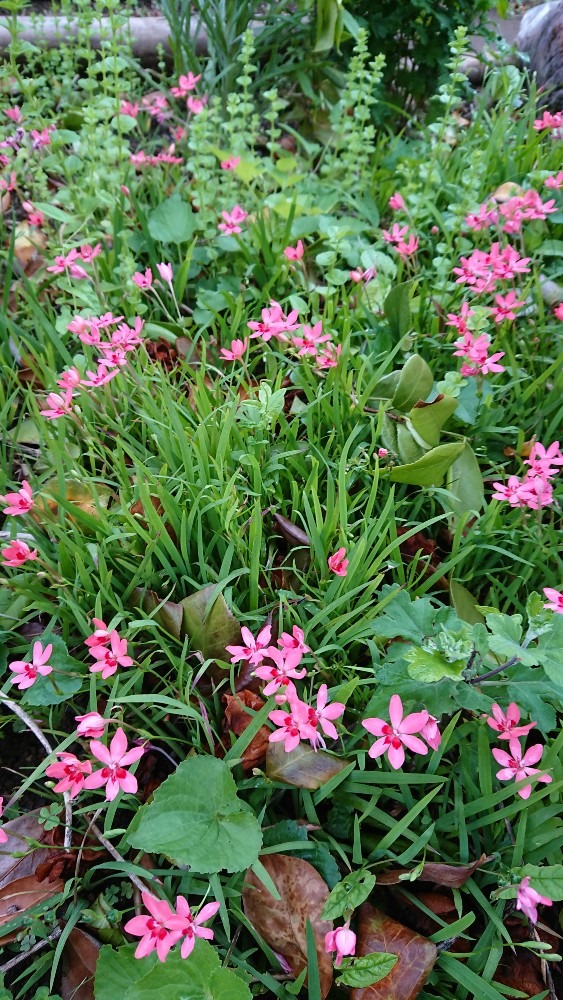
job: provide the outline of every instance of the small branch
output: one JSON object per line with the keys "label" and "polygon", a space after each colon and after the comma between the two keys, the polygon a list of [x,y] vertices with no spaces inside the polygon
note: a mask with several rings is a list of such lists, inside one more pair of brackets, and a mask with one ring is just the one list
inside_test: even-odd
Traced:
{"label": "small branch", "polygon": [[475,677],[468,680],[468,683],[473,685],[478,684],[495,676],[520,662],[519,658],[515,656],[508,660],[500,666],[484,674]]}
{"label": "small branch", "polygon": [[0,974],[2,975],[9,971],[25,960],[30,956],[42,950],[49,942],[57,940],[60,936],[62,932],[61,928],[56,927],[47,938],[40,940],[33,946],[29,950],[21,952],[0,966]]}
{"label": "small branch", "polygon": [[[0,703],[4,705],[11,711],[18,716],[23,723],[33,734],[43,747],[49,756],[53,753],[52,747],[44,734],[36,724],[18,704],[10,699],[5,697],[0,697]],[[68,792],[64,792],[63,795],[65,807],[65,824],[63,846],[65,850],[70,850],[72,843],[72,807],[70,797]],[[7,808],[18,799],[17,794],[8,801]]]}
{"label": "small branch", "polygon": [[[102,833],[92,820],[89,827],[100,842],[111,856],[117,861],[124,864],[126,863],[123,857],[111,843]],[[136,888],[143,892],[147,892],[147,885],[142,882],[140,878],[134,874],[129,872],[124,872]]]}

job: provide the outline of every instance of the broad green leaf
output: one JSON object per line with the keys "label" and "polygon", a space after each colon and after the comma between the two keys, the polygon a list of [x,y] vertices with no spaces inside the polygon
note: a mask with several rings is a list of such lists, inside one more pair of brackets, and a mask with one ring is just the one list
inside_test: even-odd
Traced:
{"label": "broad green leaf", "polygon": [[[197,938],[193,953],[186,959],[182,959],[178,949],[170,953],[164,963],[159,962],[141,979],[132,984],[123,996],[123,1000],[195,1000],[251,1000],[251,993],[245,982],[234,972],[221,966],[221,960],[216,950],[206,941]],[[118,996],[114,991],[113,1000]]]}
{"label": "broad green leaf", "polygon": [[348,761],[331,755],[323,751],[316,751],[310,746],[306,744],[301,744],[289,753],[285,751],[282,743],[269,743],[266,758],[266,774],[273,781],[280,781],[296,787],[314,790],[319,788],[348,765]]}
{"label": "broad green leaf", "polygon": [[447,471],[455,460],[459,457],[465,446],[464,442],[444,444],[432,449],[414,463],[398,466],[391,470],[390,481],[421,486],[437,486],[442,484]]}
{"label": "broad green leaf", "polygon": [[450,592],[451,600],[457,614],[461,620],[470,624],[483,623],[484,619],[482,615],[477,609],[476,600],[467,588],[450,578]]}
{"label": "broad green leaf", "polygon": [[539,639],[534,654],[534,662],[541,665],[550,679],[559,686],[563,686],[563,616],[554,613],[549,631],[542,634]]}
{"label": "broad green leaf", "polygon": [[497,614],[486,614],[486,624],[492,635],[489,635],[489,646],[490,650],[500,656],[504,656],[508,659],[515,657],[524,665],[532,666],[538,663],[538,658],[535,652],[521,647],[522,631],[522,615],[507,615],[495,613]]}
{"label": "broad green leaf", "polygon": [[130,944],[116,950],[108,945],[102,947],[97,960],[94,987],[95,1000],[114,1000],[125,997],[128,990],[146,976],[158,962],[156,952],[142,959],[135,959],[134,955],[136,944]]}
{"label": "broad green leaf", "polygon": [[378,381],[373,391],[373,398],[377,399],[381,398],[386,399],[392,399],[397,389],[401,374],[401,370],[396,370],[385,375]]}
{"label": "broad green leaf", "polygon": [[373,953],[354,960],[344,959],[341,965],[341,972],[336,981],[337,984],[363,989],[382,980],[392,971],[396,964],[399,956],[395,954],[382,952],[383,953]]}
{"label": "broad green leaf", "polygon": [[[407,334],[411,328],[410,291],[409,293],[410,283],[406,282],[397,285],[391,289],[384,302],[384,312],[391,331],[393,335],[397,340]],[[395,405],[401,408],[406,408],[395,402]],[[431,380],[430,389],[432,384]]]}
{"label": "broad green leaf", "polygon": [[343,11],[342,0],[318,0],[316,12],[316,37],[313,51],[316,53],[329,51],[334,46],[339,47],[343,23]]}
{"label": "broad green leaf", "polygon": [[165,244],[188,242],[192,237],[196,228],[196,219],[190,205],[182,199],[179,194],[175,193],[164,201],[155,209],[151,212],[148,218],[148,229],[153,239]]}
{"label": "broad green leaf", "polygon": [[210,602],[216,589],[213,584],[205,587],[179,602],[183,610],[183,627],[190,640],[192,649],[199,650],[205,659],[229,659],[225,646],[240,643],[240,626],[229,609],[222,594],[218,594],[211,605]]}
{"label": "broad green leaf", "polygon": [[[376,636],[387,638],[394,638],[398,637],[420,643],[424,637],[431,636],[434,632],[437,621],[442,614],[443,609],[436,608],[430,598],[425,597],[412,601],[408,593],[403,590],[396,589],[393,598],[383,612],[376,617],[373,622],[373,629]],[[386,597],[393,588],[383,587],[381,593],[381,598]]]}
{"label": "broad green leaf", "polygon": [[458,401],[454,397],[441,394],[429,403],[419,403],[409,412],[408,417],[412,430],[423,447],[430,448],[438,445],[442,428],[454,412]]}
{"label": "broad green leaf", "polygon": [[400,462],[404,465],[414,463],[420,459],[428,449],[427,446],[422,446],[414,437],[406,423],[396,422],[397,434],[397,451]]}
{"label": "broad green leaf", "polygon": [[332,890],[322,912],[322,918],[328,920],[335,920],[355,909],[368,898],[376,882],[376,876],[371,872],[364,869],[360,869],[345,876]]}
{"label": "broad green leaf", "polygon": [[473,450],[466,441],[462,452],[455,460],[448,471],[446,479],[446,488],[451,493],[450,504],[453,512],[458,515],[462,515],[472,511],[480,511],[484,504],[484,494],[483,477]]}
{"label": "broad green leaf", "polygon": [[434,683],[445,677],[459,679],[466,664],[462,661],[449,662],[437,651],[425,650],[415,646],[411,646],[404,655],[404,659],[408,662],[408,673],[413,679],[427,683]]}
{"label": "broad green leaf", "polygon": [[530,885],[538,892],[556,902],[563,900],[563,865],[538,866],[530,864],[526,864],[525,866],[519,869],[514,869],[515,874],[530,877]]}
{"label": "broad green leaf", "polygon": [[[511,668],[507,674],[507,683],[502,687],[503,697],[506,691],[506,702],[515,701],[531,721],[537,721],[539,730],[546,734],[555,729],[557,725],[557,717],[554,705],[559,709],[561,704],[561,692],[550,683],[543,669],[538,666],[532,671],[527,667],[519,665]],[[500,696],[494,699],[500,702]]]}
{"label": "broad green leaf", "polygon": [[419,400],[423,402],[433,387],[433,376],[429,367],[422,357],[415,354],[408,359],[401,371],[397,388],[392,398],[392,404],[394,408],[405,411],[410,411]]}
{"label": "broad green leaf", "polygon": [[[85,666],[71,657],[63,640],[58,636],[40,637],[44,648],[50,642],[54,648],[48,662],[53,668],[52,673],[46,676],[38,675],[33,686],[25,690],[22,695],[22,703],[31,706],[51,706],[60,704],[66,701],[81,688],[86,672]],[[31,648],[28,655],[25,659],[31,659]]]}
{"label": "broad green leaf", "polygon": [[544,256],[563,256],[563,240],[551,239],[543,242],[538,249],[538,253]]}
{"label": "broad green leaf", "polygon": [[250,807],[237,797],[236,786],[227,763],[213,757],[195,756],[185,760],[156,790],[152,801],[142,809],[133,822],[128,835],[128,841],[132,846],[150,853],[162,853],[178,864],[188,865],[196,872],[203,874],[224,871],[237,872],[252,865],[258,857],[262,841],[260,826]]}
{"label": "broad green leaf", "polygon": [[168,632],[179,639],[182,631],[184,608],[180,605],[171,601],[162,601],[154,591],[136,588],[133,592],[132,599],[134,606],[139,606]]}

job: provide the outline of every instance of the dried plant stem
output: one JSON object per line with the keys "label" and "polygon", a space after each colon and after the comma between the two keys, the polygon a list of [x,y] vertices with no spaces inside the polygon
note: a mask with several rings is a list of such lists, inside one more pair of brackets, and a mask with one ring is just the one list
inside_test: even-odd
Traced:
{"label": "dried plant stem", "polygon": [[[0,702],[16,715],[17,715],[24,724],[42,745],[48,755],[52,754],[53,750],[49,742],[42,731],[20,706],[19,704],[5,697],[0,697]],[[63,846],[65,850],[70,850],[72,842],[72,807],[70,797],[68,792],[64,792],[63,795],[65,807],[65,824]],[[17,799],[17,795],[12,797],[8,803],[6,809]]]}
{"label": "dried plant stem", "polygon": [[[115,860],[124,864],[126,863],[123,857],[111,843],[102,833],[93,821],[89,824],[89,828],[107,851]],[[134,874],[126,871],[125,873],[132,883],[141,893],[147,891],[147,886],[143,883],[139,877]]]}
{"label": "dried plant stem", "polygon": [[39,941],[28,950],[21,952],[0,966],[0,974],[2,975],[9,971],[28,958],[41,950],[50,942],[58,939],[63,931],[57,926],[49,935],[48,937]]}

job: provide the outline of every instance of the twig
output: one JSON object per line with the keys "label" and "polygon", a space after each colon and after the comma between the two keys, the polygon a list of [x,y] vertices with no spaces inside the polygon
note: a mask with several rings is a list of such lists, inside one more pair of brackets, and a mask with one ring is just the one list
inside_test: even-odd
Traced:
{"label": "twig", "polygon": [[509,668],[510,667],[520,662],[519,657],[514,656],[498,667],[484,674],[472,678],[468,680],[468,684],[478,684],[493,677]]}
{"label": "twig", "polygon": [[[93,821],[89,825],[89,827],[100,842],[111,856],[117,861],[126,865],[125,859],[102,833]],[[130,872],[124,872],[136,888],[142,893],[147,891],[147,886],[134,874]]]}
{"label": "twig", "polygon": [[[548,962],[540,955],[540,964],[542,976],[549,991],[549,1000],[558,1000],[554,982]],[[530,936],[532,939],[542,943],[542,940],[539,935],[536,928],[530,923]]]}
{"label": "twig", "polygon": [[62,932],[61,927],[55,927],[48,937],[39,941],[28,950],[21,952],[0,966],[0,974],[4,974],[19,964],[33,954],[38,952],[50,942],[58,939]]}
{"label": "twig", "polygon": [[[24,724],[33,734],[43,747],[49,756],[53,753],[52,747],[44,734],[36,724],[21,707],[20,705],[8,698],[0,697],[0,703],[4,705],[15,714],[17,715]],[[65,791],[63,794],[65,809],[65,824],[63,846],[65,850],[70,850],[72,843],[72,807],[69,793]],[[18,799],[17,792],[8,802],[6,809],[10,806]]]}

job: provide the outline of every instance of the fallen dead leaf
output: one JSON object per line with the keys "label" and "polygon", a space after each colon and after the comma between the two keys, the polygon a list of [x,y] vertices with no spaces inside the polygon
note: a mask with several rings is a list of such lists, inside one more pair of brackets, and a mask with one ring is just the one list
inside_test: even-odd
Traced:
{"label": "fallen dead leaf", "polygon": [[351,1000],[414,1000],[419,994],[437,958],[437,949],[434,944],[375,908],[369,904],[363,904],[359,911],[357,956],[361,957],[375,952],[396,954],[399,960],[391,972],[383,979],[369,987],[352,989]]}
{"label": "fallen dead leaf", "polygon": [[100,947],[100,942],[80,928],[74,927],[65,944],[63,955],[63,971],[61,985],[62,1000],[94,1000],[94,975]]}
{"label": "fallen dead leaf", "polygon": [[[478,859],[469,865],[455,866],[443,863],[426,863],[417,877],[417,881],[431,882],[443,886],[454,888],[460,888],[474,872],[479,867],[491,859],[484,854]],[[379,873],[377,879],[378,885],[393,885],[405,881],[405,876],[411,873],[409,869],[401,868]]]}
{"label": "fallen dead leaf", "polygon": [[290,752],[285,751],[282,743],[269,743],[266,759],[266,773],[271,780],[278,781],[301,788],[312,790],[318,789],[347,766],[348,761],[333,756],[322,751],[316,751],[311,747],[305,744],[300,745]]}
{"label": "fallen dead leaf", "polygon": [[[143,502],[139,499],[129,508],[129,513],[139,517],[139,521],[145,531],[150,532],[151,528],[145,517],[145,512]],[[155,511],[159,518],[162,518],[165,513],[163,505],[158,497],[151,495],[150,500]],[[176,542],[176,535],[169,523],[164,523],[163,526],[172,540]]]}
{"label": "fallen dead leaf", "polygon": [[[226,706],[225,710],[224,727],[225,732],[231,732],[237,737],[241,735],[252,721],[253,715],[246,711],[247,706],[257,713],[265,704],[264,700],[249,689],[244,689],[233,695],[225,694],[222,699]],[[243,770],[249,770],[262,764],[265,758],[269,743],[270,730],[264,724],[243,752],[241,762]]]}
{"label": "fallen dead leaf", "polygon": [[308,919],[313,927],[316,943],[322,999],[326,997],[331,987],[333,978],[332,957],[325,952],[324,937],[333,927],[332,921],[321,920],[321,914],[329,894],[329,888],[314,867],[302,859],[281,854],[272,854],[261,857],[262,863],[273,881],[281,898],[277,901],[249,868],[246,874],[243,895],[243,902],[246,915],[257,931],[276,952],[282,955],[295,978],[307,965],[306,925]]}
{"label": "fallen dead leaf", "polygon": [[[48,836],[44,828],[38,821],[39,809],[28,813],[23,813],[14,819],[4,823],[2,828],[8,837],[8,841],[1,845],[0,864],[0,891],[15,880],[23,878],[34,873],[38,865],[46,860],[50,852],[48,846],[30,849],[28,841],[32,840],[41,843],[45,841]],[[23,857],[13,857],[12,854],[23,854]]]}
{"label": "fallen dead leaf", "polygon": [[[45,901],[63,890],[64,882],[60,879],[50,882],[41,882],[36,875],[29,875],[22,878],[16,879],[0,890],[0,927],[7,924],[17,916]],[[0,938],[0,946],[16,938],[17,931],[14,931]]]}

